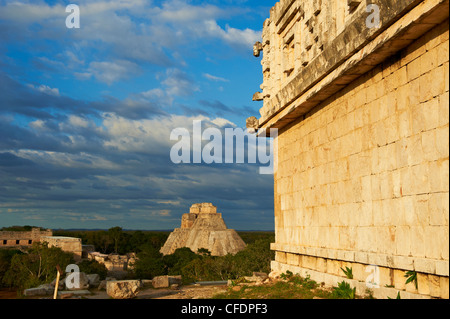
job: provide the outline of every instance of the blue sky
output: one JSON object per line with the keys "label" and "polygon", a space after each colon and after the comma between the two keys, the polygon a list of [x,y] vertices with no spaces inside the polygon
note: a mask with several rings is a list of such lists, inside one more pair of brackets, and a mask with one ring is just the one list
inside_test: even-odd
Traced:
{"label": "blue sky", "polygon": [[[250,100],[262,81],[260,58],[252,57],[252,44],[260,39],[263,23],[276,1],[237,0],[205,1],[172,0],[160,1],[126,0],[34,1],[0,1],[0,226],[31,225],[53,228],[107,228],[118,226],[129,229],[168,229],[179,227],[181,215],[188,212],[191,203],[210,202],[216,205],[230,228],[261,230],[273,229],[273,175],[259,175],[258,166],[246,164],[172,164],[169,154],[174,142],[170,140],[170,132],[177,127],[191,128],[193,120],[200,119],[209,127],[244,127],[246,118],[258,115],[261,104]],[[80,29],[66,29],[66,5],[76,3],[80,9]]]}

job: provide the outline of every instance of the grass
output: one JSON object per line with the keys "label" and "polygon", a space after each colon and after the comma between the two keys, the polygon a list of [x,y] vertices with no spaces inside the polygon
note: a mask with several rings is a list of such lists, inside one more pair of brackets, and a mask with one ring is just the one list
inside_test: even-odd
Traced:
{"label": "grass", "polygon": [[319,284],[309,278],[304,278],[297,275],[289,274],[284,274],[281,280],[274,283],[266,284],[258,286],[254,286],[243,284],[240,289],[230,287],[227,292],[215,295],[214,295],[212,299],[312,299],[315,297],[325,299],[354,299],[359,297],[355,295],[354,290],[341,283],[338,287],[333,287],[332,289],[326,288],[323,284]]}

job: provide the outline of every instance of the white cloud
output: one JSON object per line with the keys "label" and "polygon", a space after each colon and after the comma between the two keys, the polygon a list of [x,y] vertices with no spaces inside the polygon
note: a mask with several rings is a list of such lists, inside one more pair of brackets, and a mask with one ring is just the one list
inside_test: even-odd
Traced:
{"label": "white cloud", "polygon": [[0,11],[0,19],[3,20],[20,22],[29,24],[51,18],[54,18],[60,16],[64,16],[65,12],[65,6],[59,5],[50,6],[45,3],[34,4],[17,1],[6,3]]}
{"label": "white cloud", "polygon": [[48,95],[59,96],[60,94],[59,89],[57,88],[52,88],[46,85],[41,84],[40,86],[33,86],[32,84],[28,84],[29,87],[35,90],[43,93]]}
{"label": "white cloud", "polygon": [[222,118],[217,118],[211,121],[211,122],[218,126],[219,127],[229,126],[233,126],[236,127],[236,125],[232,122],[226,119]]}
{"label": "white cloud", "polygon": [[46,128],[45,123],[45,122],[41,120],[37,120],[32,122],[31,123],[30,121],[29,126],[35,129],[42,130]]}
{"label": "white cloud", "polygon": [[111,62],[106,61],[100,62],[91,62],[87,73],[78,73],[82,77],[87,77],[87,74],[91,74],[99,81],[110,85],[115,82],[125,79],[129,78],[131,75],[135,74],[139,71],[139,67],[134,63],[129,61],[123,60],[118,60]]}
{"label": "white cloud", "polygon": [[226,79],[221,77],[216,76],[206,73],[204,73],[203,76],[204,77],[209,80],[217,82],[228,82],[230,81]]}
{"label": "white cloud", "polygon": [[201,120],[203,129],[211,127],[237,126],[229,120],[222,118],[211,118],[204,116],[191,116],[173,115],[160,119],[151,119],[131,120],[112,114],[105,114],[103,122],[105,133],[108,137],[104,144],[105,148],[111,148],[126,152],[137,152],[149,154],[154,154],[160,152],[166,153],[169,157],[169,150],[174,144],[170,139],[171,131],[177,128],[182,128],[186,129],[190,132],[192,132],[194,120]]}
{"label": "white cloud", "polygon": [[218,25],[216,21],[212,20],[204,21],[204,27],[203,29],[205,33],[212,37],[218,38],[223,40],[230,45],[234,46],[245,47],[250,49],[256,41],[260,40],[261,36],[261,32],[252,30],[248,28],[244,30],[233,28],[228,25],[223,29]]}
{"label": "white cloud", "polygon": [[84,128],[88,128],[90,123],[86,120],[78,116],[72,115],[70,115],[69,118],[69,124],[73,126]]}
{"label": "white cloud", "polygon": [[166,72],[166,79],[161,82],[165,86],[165,90],[168,96],[172,97],[177,96],[190,96],[194,92],[199,91],[199,86],[195,85],[193,80],[184,72],[178,69],[168,69]]}
{"label": "white cloud", "polygon": [[[77,69],[73,75],[79,79],[87,79],[93,76],[99,81],[109,84],[114,83],[124,75],[123,65],[115,61],[128,61],[134,63],[133,68],[141,69],[138,61],[163,66],[174,66],[187,65],[183,59],[186,55],[186,50],[195,50],[197,43],[201,44],[218,39],[230,46],[249,49],[260,37],[261,32],[249,29],[239,30],[228,25],[221,27],[218,23],[219,19],[229,19],[243,12],[233,7],[222,7],[210,4],[195,4],[186,0],[167,0],[158,6],[154,1],[136,0],[111,0],[107,1],[81,0],[76,3],[80,6],[81,28],[70,32],[69,35],[77,52],[66,51],[58,57],[44,58],[36,58],[40,62],[57,70],[62,68]],[[32,39],[45,38],[54,41],[66,41],[68,35],[64,23],[66,17],[65,6],[60,4],[50,5],[42,1],[38,2],[22,0],[0,5],[0,19],[7,21],[17,33],[16,38]],[[87,56],[79,55],[84,49],[100,51],[96,56],[102,57],[102,53],[107,53],[109,57],[108,62],[89,61]],[[34,31],[27,27],[35,23],[43,26]],[[105,69],[112,70],[104,73]]]}

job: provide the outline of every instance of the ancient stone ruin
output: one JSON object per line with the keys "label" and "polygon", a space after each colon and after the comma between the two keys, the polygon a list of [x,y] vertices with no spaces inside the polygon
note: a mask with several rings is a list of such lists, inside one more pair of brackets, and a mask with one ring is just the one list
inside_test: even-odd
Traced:
{"label": "ancient stone ruin", "polygon": [[44,236],[40,238],[42,242],[47,242],[49,247],[54,247],[61,248],[62,251],[73,253],[75,261],[80,261],[82,258],[82,240],[79,238],[66,237],[56,236]]}
{"label": "ancient stone ruin", "polygon": [[181,228],[175,229],[169,236],[165,244],[161,249],[161,253],[165,255],[173,254],[177,248],[187,247],[196,253],[202,248],[209,250],[212,256],[223,256],[229,254],[235,254],[245,248],[245,244],[235,230],[228,229],[220,213],[217,213],[217,208],[210,203],[204,203],[200,204],[194,204],[190,209],[190,213],[182,216]]}
{"label": "ancient stone ruin", "polygon": [[0,231],[0,248],[4,247],[6,248],[23,247],[27,247],[32,246],[33,243],[37,242],[41,242],[41,238],[47,236],[52,236],[53,232],[49,229],[45,230],[41,230],[40,228],[33,227],[30,231]]}
{"label": "ancient stone ruin", "polygon": [[[313,280],[331,285],[346,279],[362,294],[371,286],[376,298],[396,297],[399,292],[402,298],[449,298],[449,6],[449,0],[423,0],[323,1],[280,0],[271,10],[269,18],[265,21],[261,41],[254,46],[254,56],[261,56],[263,84],[252,99],[263,102],[259,118],[252,117],[247,122],[248,128],[261,134],[268,134],[271,128],[279,130],[274,142],[274,194],[276,242],[270,247],[277,254],[271,266],[273,271],[309,274]],[[353,269],[353,279],[348,279],[342,270],[346,267]],[[417,284],[406,282],[407,273],[416,275]]]}

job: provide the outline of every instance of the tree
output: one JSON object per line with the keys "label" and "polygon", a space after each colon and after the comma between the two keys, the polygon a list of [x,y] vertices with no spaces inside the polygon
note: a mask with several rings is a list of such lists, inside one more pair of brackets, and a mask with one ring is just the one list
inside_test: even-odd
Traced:
{"label": "tree", "polygon": [[20,288],[18,289],[21,290],[37,286],[41,284],[51,282],[56,276],[56,266],[59,265],[61,269],[65,269],[70,264],[74,263],[73,253],[63,252],[60,248],[52,247],[50,249],[46,243],[34,243],[31,248],[20,254],[16,254],[12,257],[10,267],[4,276],[3,281],[7,286]]}
{"label": "tree", "polygon": [[147,243],[141,247],[141,251],[137,255],[136,261],[134,265],[134,272],[137,278],[142,279],[152,279],[156,276],[165,275],[165,269],[164,264],[162,259],[163,257],[159,250],[152,245],[151,243]]}
{"label": "tree", "polygon": [[108,234],[114,243],[114,252],[117,253],[118,253],[118,248],[119,242],[122,236],[123,236],[123,232],[121,227],[113,227],[108,230]]}
{"label": "tree", "polygon": [[200,248],[197,250],[197,254],[199,254],[199,255],[204,257],[211,256],[211,252],[208,249],[204,248]]}
{"label": "tree", "polygon": [[6,273],[10,268],[11,264],[11,261],[14,255],[18,254],[22,254],[19,250],[13,249],[0,249],[0,287],[2,287],[3,279]]}
{"label": "tree", "polygon": [[180,275],[183,267],[193,260],[197,259],[202,257],[193,252],[189,247],[185,247],[175,250],[174,254],[164,256],[163,261],[167,270],[168,275]]}

